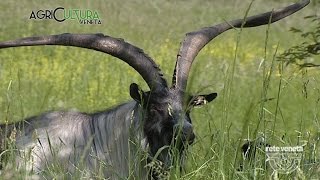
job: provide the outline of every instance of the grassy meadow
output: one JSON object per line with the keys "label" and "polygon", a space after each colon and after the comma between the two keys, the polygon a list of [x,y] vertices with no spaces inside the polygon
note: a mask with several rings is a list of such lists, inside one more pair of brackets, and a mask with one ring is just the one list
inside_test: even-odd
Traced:
{"label": "grassy meadow", "polygon": [[[188,84],[188,92],[193,93],[204,93],[217,92],[219,97],[205,107],[193,110],[192,115],[197,140],[189,151],[186,172],[179,177],[175,172],[169,176],[174,179],[271,179],[272,169],[265,164],[265,154],[257,155],[250,164],[246,162],[242,171],[238,171],[241,161],[240,146],[248,139],[253,140],[264,137],[268,143],[277,146],[304,146],[304,151],[300,169],[290,174],[279,175],[278,179],[320,179],[320,75],[319,68],[307,68],[301,69],[294,65],[278,61],[277,57],[287,49],[307,40],[298,34],[289,31],[292,26],[307,31],[312,30],[316,25],[303,17],[320,13],[320,4],[314,1],[309,6],[297,13],[272,25],[240,30],[231,30],[219,36],[209,44],[199,53],[193,66]],[[228,20],[244,17],[251,0],[183,0],[173,1],[163,0],[153,1],[141,0],[127,1],[123,0],[111,1],[57,1],[25,0],[17,1],[1,0],[0,5],[0,41],[32,36],[65,33],[100,33],[121,38],[141,48],[158,63],[170,84],[180,42],[183,38],[185,33]],[[111,107],[129,100],[129,85],[134,82],[148,90],[146,83],[132,68],[123,62],[108,55],[90,50],[68,47],[43,46],[6,49],[0,49],[0,123],[13,122],[51,110],[75,108],[85,112],[93,112]],[[29,20],[31,10],[54,9],[59,6],[69,9],[89,9],[97,11],[102,21],[102,25],[82,25],[72,20],[59,23],[53,20]],[[249,15],[252,15],[288,5],[292,2],[288,0],[274,1],[255,0],[250,8]],[[320,64],[320,56],[312,56],[308,61]]]}

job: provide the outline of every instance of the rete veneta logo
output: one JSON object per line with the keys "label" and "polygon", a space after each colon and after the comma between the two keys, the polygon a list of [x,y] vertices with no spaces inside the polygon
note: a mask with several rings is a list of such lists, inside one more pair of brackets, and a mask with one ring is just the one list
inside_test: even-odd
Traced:
{"label": "rete veneta logo", "polygon": [[303,152],[303,148],[302,146],[284,147],[270,146],[272,147],[266,147],[265,152],[266,150],[267,160],[274,171],[273,174],[278,174],[276,173],[285,174],[289,174],[299,168],[302,157]]}
{"label": "rete veneta logo", "polygon": [[66,9],[63,7],[58,7],[54,9],[42,9],[34,11],[33,9],[31,13],[30,14],[29,19],[32,20],[54,20],[61,23],[67,20],[75,20],[79,22],[79,24],[102,24],[99,14],[96,10],[84,9]]}

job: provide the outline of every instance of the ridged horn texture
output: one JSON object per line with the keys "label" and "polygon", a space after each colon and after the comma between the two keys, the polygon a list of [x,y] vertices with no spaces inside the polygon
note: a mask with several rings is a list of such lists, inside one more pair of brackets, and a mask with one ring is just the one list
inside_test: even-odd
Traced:
{"label": "ridged horn texture", "polygon": [[281,9],[260,14],[259,15],[251,16],[245,19],[239,19],[230,21],[215,25],[211,27],[205,27],[197,31],[187,33],[183,41],[182,41],[180,49],[178,53],[172,81],[172,87],[178,89],[176,90],[182,93],[186,91],[188,77],[190,72],[191,66],[195,58],[204,46],[205,46],[218,35],[228,30],[233,28],[250,27],[254,27],[271,23],[275,22],[288,16],[298,11],[304,7],[309,4],[310,0],[303,0],[301,1]]}
{"label": "ridged horn texture", "polygon": [[149,86],[150,90],[155,91],[161,91],[167,88],[167,84],[160,69],[152,59],[148,55],[143,52],[143,50],[126,42],[122,39],[119,39],[103,35],[104,34],[62,34],[58,35],[54,35],[37,37],[28,37],[26,38],[3,42],[0,43],[0,49],[3,48],[26,46],[53,45],[70,46],[78,47],[96,50],[102,52],[109,54],[122,60],[128,64],[136,70],[143,78]]}

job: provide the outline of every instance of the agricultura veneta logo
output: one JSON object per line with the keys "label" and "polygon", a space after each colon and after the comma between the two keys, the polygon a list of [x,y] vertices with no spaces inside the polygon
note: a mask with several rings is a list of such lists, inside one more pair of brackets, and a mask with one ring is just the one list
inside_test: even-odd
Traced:
{"label": "agricultura veneta logo", "polygon": [[60,23],[69,20],[77,21],[80,23],[78,24],[89,25],[102,24],[102,20],[100,18],[98,11],[89,9],[67,9],[63,7],[58,7],[54,9],[45,9],[35,10],[37,11],[32,10],[29,17],[30,20],[54,20]]}

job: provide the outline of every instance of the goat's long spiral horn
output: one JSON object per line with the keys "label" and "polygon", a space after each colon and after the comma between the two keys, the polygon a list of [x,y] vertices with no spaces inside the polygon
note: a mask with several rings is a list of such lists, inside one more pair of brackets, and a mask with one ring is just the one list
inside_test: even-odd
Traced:
{"label": "goat's long spiral horn", "polygon": [[102,52],[109,54],[122,60],[127,63],[137,71],[141,75],[148,85],[150,89],[156,91],[160,91],[167,88],[167,84],[160,69],[152,59],[139,48],[128,43],[123,40],[103,35],[104,34],[62,34],[58,35],[53,35],[37,37],[29,37],[10,41],[0,42],[0,49],[3,48],[26,46],[51,45],[73,46],[78,47],[96,50]]}
{"label": "goat's long spiral horn", "polygon": [[228,30],[233,28],[248,27],[254,27],[267,24],[270,22],[272,23],[284,18],[296,12],[304,7],[309,4],[310,0],[303,0],[301,1],[281,9],[249,17],[245,19],[239,19],[227,22],[222,23],[211,27],[206,27],[201,29],[197,31],[187,33],[181,45],[180,49],[178,53],[172,81],[172,87],[177,89],[182,92],[186,91],[188,77],[190,72],[191,66],[195,58],[202,48],[218,35]]}

